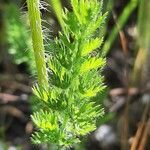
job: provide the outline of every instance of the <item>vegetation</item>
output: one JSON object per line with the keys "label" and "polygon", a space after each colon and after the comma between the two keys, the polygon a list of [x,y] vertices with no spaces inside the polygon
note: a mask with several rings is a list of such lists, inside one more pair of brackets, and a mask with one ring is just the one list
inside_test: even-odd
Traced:
{"label": "vegetation", "polygon": [[27,17],[23,19],[23,16],[21,19],[21,13],[17,5],[12,3],[10,3],[10,4],[5,7],[7,7],[7,11],[5,13],[6,32],[7,39],[9,46],[8,52],[12,57],[14,63],[16,64],[27,63],[29,68],[30,72],[34,73],[35,67],[34,59],[32,50],[31,37],[29,32],[29,28],[27,24],[27,21],[24,20],[28,18]]}
{"label": "vegetation", "polygon": [[[104,44],[102,49],[105,53],[103,54],[108,54],[108,53],[110,50],[113,44],[116,39],[116,38],[118,35],[118,34],[122,29],[125,25],[132,13],[135,9],[137,6],[139,2],[139,0],[130,0],[130,1],[124,9],[122,13],[120,15],[116,22],[116,24],[111,31],[107,39]],[[111,3],[113,2],[110,2],[107,4]],[[110,7],[111,9],[113,8],[111,7]],[[112,3],[111,5],[113,5]]]}
{"label": "vegetation", "polygon": [[[38,111],[33,113],[32,118],[33,121],[39,129],[38,131],[33,134],[32,139],[34,143],[52,142],[60,146],[69,146],[80,141],[79,137],[87,134],[95,129],[96,129],[96,121],[98,117],[103,116],[104,112],[100,105],[96,105],[96,103],[93,99],[98,93],[103,91],[105,87],[103,83],[103,77],[101,76],[101,72],[105,64],[105,58],[101,57],[99,47],[101,46],[103,39],[98,36],[105,19],[106,15],[101,13],[102,4],[96,0],[85,1],[71,0],[73,11],[69,12],[66,8],[62,15],[63,23],[63,31],[59,33],[59,36],[53,40],[49,40],[51,49],[47,61],[48,69],[46,69],[45,58],[42,50],[44,50],[43,43],[43,37],[41,27],[41,22],[39,8],[40,3],[39,0],[34,0],[32,1],[28,0],[29,15],[32,33],[33,44],[38,73],[39,81],[37,85],[33,89],[34,94],[37,96],[37,101],[38,105],[36,106]],[[48,78],[46,70],[48,70]],[[47,86],[47,79],[49,84]]]}
{"label": "vegetation", "polygon": [[150,33],[149,29],[150,25],[150,3],[146,0],[52,0],[1,0],[0,5],[0,149],[42,149],[81,150],[102,149],[143,150],[150,149],[150,135],[149,131],[150,127],[150,77],[149,49]]}

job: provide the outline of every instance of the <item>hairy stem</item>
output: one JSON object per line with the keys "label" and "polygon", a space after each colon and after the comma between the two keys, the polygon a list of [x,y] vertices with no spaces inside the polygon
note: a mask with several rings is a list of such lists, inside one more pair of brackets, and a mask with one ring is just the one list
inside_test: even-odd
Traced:
{"label": "hairy stem", "polygon": [[60,0],[49,0],[57,17],[58,20],[63,31],[64,31],[64,23],[62,15],[62,6]]}
{"label": "hairy stem", "polygon": [[32,40],[34,52],[34,55],[36,63],[37,73],[38,77],[38,81],[39,85],[45,88],[49,87],[48,86],[48,79],[47,75],[46,66],[44,50],[43,37],[41,21],[40,8],[39,10],[40,1],[38,0],[27,0],[28,11],[30,24],[32,35]]}

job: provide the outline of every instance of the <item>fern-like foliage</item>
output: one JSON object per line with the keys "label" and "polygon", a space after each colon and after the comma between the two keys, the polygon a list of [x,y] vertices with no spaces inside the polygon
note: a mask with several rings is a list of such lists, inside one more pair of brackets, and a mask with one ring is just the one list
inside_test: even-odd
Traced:
{"label": "fern-like foliage", "polygon": [[29,34],[28,29],[29,31],[26,21],[21,18],[21,13],[19,10],[18,6],[12,3],[10,3],[7,7],[5,14],[6,29],[7,39],[8,39],[7,41],[9,45],[8,52],[12,57],[12,59],[13,63],[17,64],[17,65],[22,63],[26,63],[29,67],[31,72],[34,73],[35,68],[35,64],[34,62],[32,48],[30,32]]}
{"label": "fern-like foliage", "polygon": [[98,33],[104,22],[106,15],[101,13],[102,3],[97,0],[71,0],[71,4],[73,9],[70,13],[66,8],[63,14],[64,26],[64,31],[60,32],[58,37],[54,40],[50,40],[50,52],[47,64],[49,68],[49,89],[44,89],[37,85],[33,89],[33,91],[36,96],[36,112],[32,116],[32,120],[38,126],[38,131],[33,134],[32,139],[34,143],[52,142],[58,145],[65,146],[69,146],[80,141],[79,137],[87,134],[92,131],[96,128],[96,124],[97,118],[102,117],[104,113],[103,109],[100,105],[96,105],[96,103],[93,99],[97,94],[103,91],[105,87],[103,83],[103,77],[101,76],[101,72],[105,64],[105,58],[100,57],[99,47],[101,46],[102,40],[98,35]]}

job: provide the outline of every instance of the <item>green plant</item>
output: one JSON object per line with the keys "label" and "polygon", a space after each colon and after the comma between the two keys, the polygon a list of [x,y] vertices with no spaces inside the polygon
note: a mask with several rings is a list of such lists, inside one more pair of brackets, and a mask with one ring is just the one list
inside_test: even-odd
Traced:
{"label": "green plant", "polygon": [[137,53],[137,55],[135,61],[134,67],[133,74],[132,78],[134,86],[141,86],[142,83],[145,88],[145,86],[148,79],[149,81],[149,77],[145,76],[148,74],[149,66],[149,58],[150,54],[149,49],[150,45],[149,40],[150,42],[150,33],[149,29],[150,23],[150,13],[147,13],[147,12],[150,8],[150,1],[142,0],[140,0],[139,6],[138,21],[138,40],[137,40],[139,45],[139,49]]}
{"label": "green plant", "polygon": [[110,49],[112,46],[117,37],[119,32],[125,25],[132,13],[135,9],[137,6],[139,2],[139,0],[130,0],[130,1],[124,9],[123,11],[118,18],[118,19],[115,26],[113,28],[105,42],[103,46],[102,50],[104,53],[105,56],[110,50]]}
{"label": "green plant", "polygon": [[16,64],[27,63],[27,64],[30,68],[30,72],[31,70],[32,74],[35,69],[34,60],[32,49],[31,39],[30,34],[28,31],[28,27],[26,21],[21,18],[21,13],[19,10],[19,9],[16,4],[11,3],[6,6],[5,17],[6,29],[7,41],[9,45],[8,49],[8,53],[12,56],[13,62],[14,63]]}
{"label": "green plant", "polygon": [[30,23],[32,35],[32,39],[34,54],[36,65],[38,78],[38,82],[41,88],[42,87],[48,88],[48,83],[47,72],[45,59],[44,48],[43,36],[41,22],[40,12],[39,7],[40,5],[39,0],[27,0],[27,1],[29,16]]}
{"label": "green plant", "polygon": [[63,31],[64,29],[64,22],[62,16],[62,8],[60,0],[54,0],[56,1],[47,0],[50,1],[50,5],[51,4],[58,19],[60,25],[62,29]]}
{"label": "green plant", "polygon": [[[96,102],[94,99],[98,94],[104,90],[103,78],[101,74],[102,70],[105,65],[105,58],[101,57],[101,53],[99,49],[102,43],[103,39],[99,37],[101,29],[107,14],[102,14],[101,10],[102,8],[102,2],[95,0],[71,0],[71,4],[73,9],[70,13],[67,9],[62,10],[63,27],[63,31],[59,33],[59,36],[53,40],[49,40],[50,50],[47,60],[48,76],[46,70],[46,63],[44,55],[43,39],[39,7],[39,0],[27,0],[32,33],[34,52],[35,50],[35,57],[38,73],[38,85],[33,87],[33,91],[36,97],[36,105],[34,106],[37,111],[33,112],[32,119],[39,130],[32,135],[32,141],[35,143],[39,143],[50,142],[54,143],[60,147],[63,146],[67,147],[72,145],[72,144],[80,142],[80,136],[84,136],[96,128],[96,122],[98,118],[103,116],[104,112],[103,108],[100,106],[98,96]],[[40,55],[40,61],[38,60]]]}

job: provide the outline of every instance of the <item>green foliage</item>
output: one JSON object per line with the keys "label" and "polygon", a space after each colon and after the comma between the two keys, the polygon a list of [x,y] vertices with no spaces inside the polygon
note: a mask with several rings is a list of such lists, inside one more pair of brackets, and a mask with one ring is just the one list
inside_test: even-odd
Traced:
{"label": "green foliage", "polygon": [[15,64],[27,63],[30,68],[30,70],[32,73],[34,69],[35,71],[35,68],[33,56],[31,41],[30,32],[29,34],[28,29],[26,21],[21,18],[21,13],[18,8],[17,5],[13,4],[8,4],[10,5],[6,6],[7,8],[5,13],[6,17],[4,18],[6,18],[5,23],[6,21],[6,31],[9,47],[8,51],[11,55]]}
{"label": "green foliage", "polygon": [[99,48],[102,42],[102,38],[98,37],[98,33],[103,25],[106,15],[101,12],[102,7],[102,3],[95,0],[71,0],[71,4],[73,8],[73,11],[69,12],[66,8],[62,15],[64,24],[64,28],[62,32],[60,32],[58,37],[54,40],[50,40],[50,50],[48,58],[47,64],[49,68],[49,88],[42,88],[41,86],[37,85],[33,87],[33,91],[36,96],[35,103],[36,104],[34,112],[32,119],[35,124],[38,128],[38,131],[33,134],[32,139],[34,143],[52,142],[59,146],[63,146],[67,147],[75,143],[81,142],[79,136],[83,136],[96,129],[96,122],[98,118],[103,116],[104,111],[100,104],[99,99],[95,100],[94,101],[94,97],[101,93],[105,87],[103,83],[103,78],[101,75],[102,70],[105,64],[105,59],[100,56]]}

